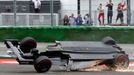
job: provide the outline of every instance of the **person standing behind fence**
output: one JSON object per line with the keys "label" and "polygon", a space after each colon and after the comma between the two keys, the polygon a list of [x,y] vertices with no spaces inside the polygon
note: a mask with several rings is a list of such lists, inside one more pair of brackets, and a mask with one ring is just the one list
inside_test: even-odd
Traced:
{"label": "person standing behind fence", "polygon": [[72,14],[69,18],[69,23],[71,26],[76,25],[76,17],[75,19],[74,14]]}
{"label": "person standing behind fence", "polygon": [[112,0],[109,0],[109,3],[107,3],[106,7],[108,7],[107,18],[108,24],[111,24],[112,22],[113,10],[113,5]]}
{"label": "person standing behind fence", "polygon": [[85,23],[85,25],[92,25],[93,23],[93,21],[90,15],[88,14],[87,13],[84,17]]}
{"label": "person standing behind fence", "polygon": [[[99,12],[98,20],[100,25],[104,25],[104,9],[101,3],[98,8]],[[102,16],[102,22],[100,19]]]}
{"label": "person standing behind fence", "polygon": [[78,16],[76,19],[76,25],[79,25],[77,26],[82,25],[83,21],[81,15],[79,13]]}
{"label": "person standing behind fence", "polygon": [[39,0],[32,0],[32,1],[34,4],[34,9],[35,13],[39,13],[40,11],[41,5],[41,1]]}
{"label": "person standing behind fence", "polygon": [[117,8],[118,14],[117,13],[116,23],[120,17],[121,24],[124,24],[124,21],[123,16],[124,18],[123,11],[125,11],[127,8],[125,2],[124,3],[123,2],[119,3]]}
{"label": "person standing behind fence", "polygon": [[69,19],[67,15],[65,15],[63,21],[64,26],[65,25],[69,25]]}

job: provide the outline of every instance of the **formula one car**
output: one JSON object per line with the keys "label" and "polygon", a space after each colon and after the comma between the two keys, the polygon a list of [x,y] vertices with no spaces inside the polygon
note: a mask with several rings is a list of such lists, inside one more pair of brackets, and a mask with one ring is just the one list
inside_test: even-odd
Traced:
{"label": "formula one car", "polygon": [[8,52],[9,55],[13,57],[18,61],[20,65],[34,65],[35,70],[40,73],[49,71],[52,65],[57,65],[63,67],[68,71],[77,70],[83,69],[90,68],[104,64],[112,70],[121,69],[125,69],[127,68],[129,64],[129,60],[128,56],[116,43],[111,37],[105,37],[102,41],[98,42],[82,41],[56,41],[55,44],[51,45],[48,45],[44,51],[45,52],[38,52],[40,51],[36,49],[37,45],[36,40],[30,37],[27,37],[22,40],[23,41],[18,42],[17,40],[13,39],[6,39],[5,42],[7,48],[10,49]]}

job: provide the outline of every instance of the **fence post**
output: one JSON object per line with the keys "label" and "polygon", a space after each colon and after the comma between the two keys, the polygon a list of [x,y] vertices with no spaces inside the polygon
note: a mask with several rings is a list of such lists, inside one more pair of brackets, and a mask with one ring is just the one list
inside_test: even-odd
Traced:
{"label": "fence post", "polygon": [[94,13],[94,21],[93,21],[96,26],[97,24],[97,20],[98,22],[97,15],[97,11],[93,11]]}
{"label": "fence post", "polygon": [[14,6],[14,24],[16,27],[16,0],[14,0],[14,4],[13,2]]}
{"label": "fence post", "polygon": [[62,25],[63,24],[62,21],[61,10],[58,10],[58,25]]}
{"label": "fence post", "polygon": [[51,0],[50,3],[50,8],[51,10],[50,9],[51,15],[51,26],[53,26],[53,0]]}
{"label": "fence post", "polygon": [[91,2],[93,1],[89,0],[89,14],[92,18],[92,14],[91,11],[92,13],[91,5],[92,3]]}
{"label": "fence post", "polygon": [[130,25],[131,21],[131,0],[127,0],[127,24]]}
{"label": "fence post", "polygon": [[81,1],[80,3],[81,0],[77,0],[77,11],[78,9],[77,14],[78,14],[82,13],[80,12],[81,8],[80,10],[81,6],[80,8],[81,4],[80,6]]}

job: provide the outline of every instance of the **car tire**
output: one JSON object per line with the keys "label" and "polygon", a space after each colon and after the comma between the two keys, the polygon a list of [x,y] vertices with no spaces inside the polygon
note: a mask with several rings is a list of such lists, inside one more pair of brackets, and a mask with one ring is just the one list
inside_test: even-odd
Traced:
{"label": "car tire", "polygon": [[129,60],[128,55],[124,54],[121,54],[117,55],[114,62],[115,64],[116,69],[127,69],[129,65]]}
{"label": "car tire", "polygon": [[128,55],[124,54],[119,54],[115,57],[116,58],[112,60],[108,60],[105,64],[108,68],[109,66],[109,69],[114,70],[121,70],[119,69],[123,70],[128,68],[129,64],[129,60]]}
{"label": "car tire", "polygon": [[47,57],[45,56],[42,56],[38,57],[35,61],[34,66],[35,70],[39,73],[41,73],[49,71],[50,67],[51,69],[52,64],[51,60]]}

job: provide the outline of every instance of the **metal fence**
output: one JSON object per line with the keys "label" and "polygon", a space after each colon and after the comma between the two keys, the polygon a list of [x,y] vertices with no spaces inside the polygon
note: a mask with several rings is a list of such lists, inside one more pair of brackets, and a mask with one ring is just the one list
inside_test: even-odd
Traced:
{"label": "metal fence", "polygon": [[[17,13],[16,16],[16,25],[19,26],[46,26],[51,25],[51,14],[49,13]],[[14,26],[14,13],[0,13],[0,25],[3,26]],[[54,13],[53,16],[53,23],[54,25],[58,25],[58,20],[59,22],[58,18],[59,20],[58,14]]]}
{"label": "metal fence", "polygon": [[[16,25],[19,26],[51,26],[51,13],[15,13],[17,14],[16,17]],[[66,10],[61,10],[63,11],[59,11],[59,13],[54,13],[53,16],[53,25],[58,25],[56,26],[60,25],[59,26],[63,25],[63,19],[65,15],[68,15],[68,17],[71,16],[72,12],[73,13],[75,18],[77,18],[78,14],[77,15],[77,11],[70,10],[72,11]],[[0,26],[14,26],[14,13],[0,13]],[[127,11],[122,12],[124,13],[124,24],[129,26],[134,26],[134,11],[131,11],[131,17],[127,17],[128,13],[127,15]],[[93,26],[99,26],[98,16],[99,12],[97,11],[92,11],[91,15],[92,13],[91,17],[93,21]],[[112,21],[113,19],[112,24],[114,25],[118,25],[120,24],[120,20],[119,19],[117,23],[116,21],[117,15],[117,11],[113,11],[113,16]],[[80,10],[83,21],[83,26],[84,24],[84,17],[86,13],[87,15],[88,11],[83,11],[85,10],[81,11]],[[105,11],[105,15],[104,22],[105,25],[108,25],[107,20],[107,11]],[[129,18],[131,20],[129,25],[127,23],[127,19]]]}

